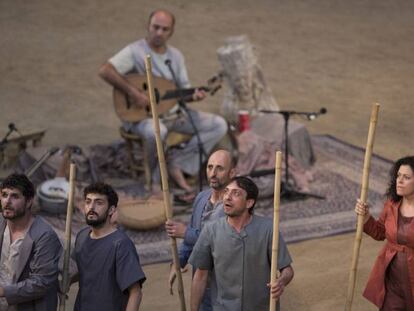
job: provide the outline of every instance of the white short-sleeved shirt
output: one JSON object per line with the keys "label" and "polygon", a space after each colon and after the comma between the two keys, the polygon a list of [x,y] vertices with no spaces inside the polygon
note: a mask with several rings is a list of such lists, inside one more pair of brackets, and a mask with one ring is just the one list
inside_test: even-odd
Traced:
{"label": "white short-sleeved shirt", "polygon": [[163,78],[172,81],[174,80],[169,69],[165,62],[167,59],[171,61],[171,65],[175,75],[181,88],[188,88],[191,86],[189,81],[184,59],[182,53],[177,49],[171,46],[167,46],[167,51],[163,54],[158,54],[151,49],[145,39],[141,39],[128,45],[108,60],[116,69],[121,74],[126,74],[130,72],[135,71],[140,74],[145,74],[145,59],[147,54],[151,55],[152,65],[152,73],[154,76]]}

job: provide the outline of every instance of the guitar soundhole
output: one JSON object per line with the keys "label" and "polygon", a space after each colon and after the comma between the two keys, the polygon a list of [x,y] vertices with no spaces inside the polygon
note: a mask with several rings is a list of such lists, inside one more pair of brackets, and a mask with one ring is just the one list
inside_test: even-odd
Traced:
{"label": "guitar soundhole", "polygon": [[[154,88],[154,92],[156,104],[157,102],[158,104],[161,98],[161,96],[159,90],[156,88]],[[148,91],[148,87],[147,83],[144,82],[142,85],[142,90],[144,91]],[[148,113],[150,111],[148,107],[147,108]]]}

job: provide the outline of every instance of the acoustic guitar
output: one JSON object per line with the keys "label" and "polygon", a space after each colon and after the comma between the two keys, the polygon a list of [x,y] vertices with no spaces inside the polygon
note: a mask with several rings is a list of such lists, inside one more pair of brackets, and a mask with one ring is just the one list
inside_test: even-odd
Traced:
{"label": "acoustic guitar", "polygon": [[[192,95],[195,91],[197,89],[203,90],[213,96],[221,87],[222,79],[222,74],[218,74],[207,81],[207,86],[202,86],[197,88],[193,88],[177,90],[173,82],[162,78],[154,77],[153,79],[154,91],[156,99],[158,112],[160,116],[174,107],[177,103],[178,99],[183,98],[187,102],[191,102]],[[114,87],[113,96],[115,112],[122,121],[138,122],[151,116],[150,107],[142,108],[130,102],[127,95],[122,91]],[[125,78],[142,92],[147,92],[148,88],[146,76],[135,74],[129,74]]]}

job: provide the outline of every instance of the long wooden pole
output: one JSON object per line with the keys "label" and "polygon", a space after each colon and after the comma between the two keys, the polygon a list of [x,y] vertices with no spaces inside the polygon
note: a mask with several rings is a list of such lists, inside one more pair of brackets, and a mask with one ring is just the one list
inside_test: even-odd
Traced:
{"label": "long wooden pole", "polygon": [[[272,252],[271,263],[271,270],[270,283],[272,284],[276,282],[278,277],[278,271],[277,266],[278,258],[279,234],[280,200],[281,178],[281,170],[282,154],[279,150],[276,153],[275,171],[274,192],[274,204],[273,227]],[[270,297],[269,311],[273,311],[276,310],[276,304],[277,300]]]}
{"label": "long wooden pole", "polygon": [[65,311],[66,292],[68,292],[69,284],[69,266],[71,242],[71,235],[72,221],[74,196],[75,192],[75,187],[76,165],[73,163],[70,164],[69,183],[69,191],[67,207],[66,224],[65,232],[64,251],[64,256],[62,278],[62,293],[60,301],[59,310],[61,311]]}
{"label": "long wooden pole", "polygon": [[[148,89],[152,115],[153,117],[156,139],[157,153],[160,167],[164,202],[165,208],[165,213],[167,220],[172,219],[173,214],[171,204],[168,182],[168,178],[165,159],[160,132],[159,119],[155,99],[152,77],[152,67],[150,55],[147,55],[145,61]],[[183,283],[178,254],[176,238],[171,237],[171,247],[173,258],[173,262],[175,267],[178,283],[178,290],[181,306],[181,310],[185,311],[186,309]]]}
{"label": "long wooden pole", "polygon": [[[376,126],[378,117],[378,113],[380,105],[376,103],[372,107],[371,115],[366,148],[364,162],[360,200],[364,203],[366,203],[369,184],[369,176],[371,160],[372,153],[375,135]],[[348,285],[347,298],[345,308],[346,311],[351,311],[352,307],[353,298],[356,281],[356,277],[359,254],[362,237],[364,215],[357,215],[357,226],[354,244],[352,261],[351,266],[349,277]]]}

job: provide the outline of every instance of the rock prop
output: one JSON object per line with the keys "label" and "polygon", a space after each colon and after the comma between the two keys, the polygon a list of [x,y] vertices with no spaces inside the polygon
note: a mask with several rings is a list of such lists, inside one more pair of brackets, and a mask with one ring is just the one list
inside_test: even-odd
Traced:
{"label": "rock prop", "polygon": [[219,48],[217,51],[219,61],[223,69],[224,77],[229,87],[225,95],[221,110],[222,114],[233,124],[237,124],[238,121],[237,116],[239,110],[247,110],[254,115],[261,109],[267,109],[278,110],[279,108],[275,99],[270,89],[265,80],[261,66],[259,64],[254,48],[246,36],[240,36],[230,37],[225,40],[225,45]]}

